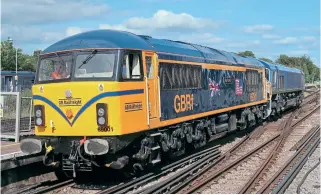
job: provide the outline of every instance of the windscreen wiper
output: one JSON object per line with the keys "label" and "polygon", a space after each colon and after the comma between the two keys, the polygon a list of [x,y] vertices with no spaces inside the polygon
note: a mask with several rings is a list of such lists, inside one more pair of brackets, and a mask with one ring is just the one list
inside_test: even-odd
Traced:
{"label": "windscreen wiper", "polygon": [[91,54],[89,54],[86,58],[78,68],[78,69],[82,67],[80,66],[82,66],[87,63],[88,63],[89,60],[93,58],[94,54],[95,56],[97,52],[97,50],[93,50]]}

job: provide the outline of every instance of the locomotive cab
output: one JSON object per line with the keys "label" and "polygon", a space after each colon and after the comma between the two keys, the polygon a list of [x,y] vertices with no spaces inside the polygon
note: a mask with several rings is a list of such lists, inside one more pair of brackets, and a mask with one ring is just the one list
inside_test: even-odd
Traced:
{"label": "locomotive cab", "polygon": [[[116,153],[138,136],[137,132],[147,129],[157,117],[159,112],[157,103],[158,87],[156,61],[157,54],[149,51],[129,50],[113,50],[96,49],[82,51],[60,52],[44,55],[39,58],[36,83],[32,88],[34,101],[35,133],[39,137],[22,140],[21,150],[26,153],[37,153],[51,150],[56,153],[70,155],[70,143],[76,143],[84,146],[83,151],[89,155],[103,155],[109,153]],[[118,139],[117,135],[125,135]]]}
{"label": "locomotive cab", "polygon": [[[44,114],[43,118],[37,117],[37,112],[40,116],[40,110],[36,111],[36,134],[47,136],[53,135],[68,136],[120,135],[137,131],[144,129],[145,127],[140,125],[136,125],[135,120],[143,120],[145,125],[149,125],[149,119],[156,116],[156,100],[155,96],[157,83],[154,77],[155,73],[153,67],[154,53],[142,53],[142,51],[120,50],[100,50],[96,49],[92,51],[80,51],[42,56],[39,61],[39,67],[37,73],[37,79],[33,89],[35,107],[42,107]],[[121,119],[128,121],[128,126],[119,124]],[[140,110],[139,115],[132,115],[128,112]],[[145,102],[149,98],[154,101],[149,102],[149,108]],[[144,70],[147,70],[147,76],[144,76]],[[108,127],[104,129],[98,128],[101,126]],[[61,120],[61,117],[66,120]],[[149,114],[146,113],[148,109]]]}

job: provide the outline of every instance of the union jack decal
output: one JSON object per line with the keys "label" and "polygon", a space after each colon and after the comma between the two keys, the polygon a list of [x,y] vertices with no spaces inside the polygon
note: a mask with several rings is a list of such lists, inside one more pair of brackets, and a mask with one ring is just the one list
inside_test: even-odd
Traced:
{"label": "union jack decal", "polygon": [[211,91],[211,97],[215,96],[214,95],[214,94],[219,93],[220,89],[219,88],[219,84],[217,83],[213,80],[213,81],[209,78],[208,77],[209,83],[209,88]]}

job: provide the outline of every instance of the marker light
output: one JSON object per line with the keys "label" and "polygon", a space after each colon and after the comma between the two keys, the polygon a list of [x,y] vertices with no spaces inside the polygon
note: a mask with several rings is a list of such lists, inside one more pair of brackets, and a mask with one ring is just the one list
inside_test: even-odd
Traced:
{"label": "marker light", "polygon": [[35,125],[38,126],[44,126],[45,124],[45,117],[44,106],[42,105],[36,105],[34,106],[35,118]]}
{"label": "marker light", "polygon": [[104,125],[106,121],[103,117],[99,117],[98,120],[99,125]]}
{"label": "marker light", "polygon": [[41,126],[42,122],[42,119],[41,118],[37,118],[36,120],[36,124],[37,126]]}
{"label": "marker light", "polygon": [[98,116],[100,116],[100,117],[104,115],[105,111],[103,108],[99,108],[98,111]]}
{"label": "marker light", "polygon": [[40,111],[42,110],[36,110],[36,117],[41,117],[42,112]]}
{"label": "marker light", "polygon": [[108,109],[107,104],[103,103],[97,103],[96,106],[96,117],[97,125],[102,126],[106,126],[108,123]]}

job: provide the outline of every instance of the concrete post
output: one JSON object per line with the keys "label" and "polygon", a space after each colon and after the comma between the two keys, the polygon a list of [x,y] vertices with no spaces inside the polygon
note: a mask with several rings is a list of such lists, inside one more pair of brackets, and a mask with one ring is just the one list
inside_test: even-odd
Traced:
{"label": "concrete post", "polygon": [[21,106],[21,94],[20,92],[16,92],[16,117],[15,132],[15,142],[17,142],[18,144],[20,137],[20,124],[21,108],[20,110]]}

